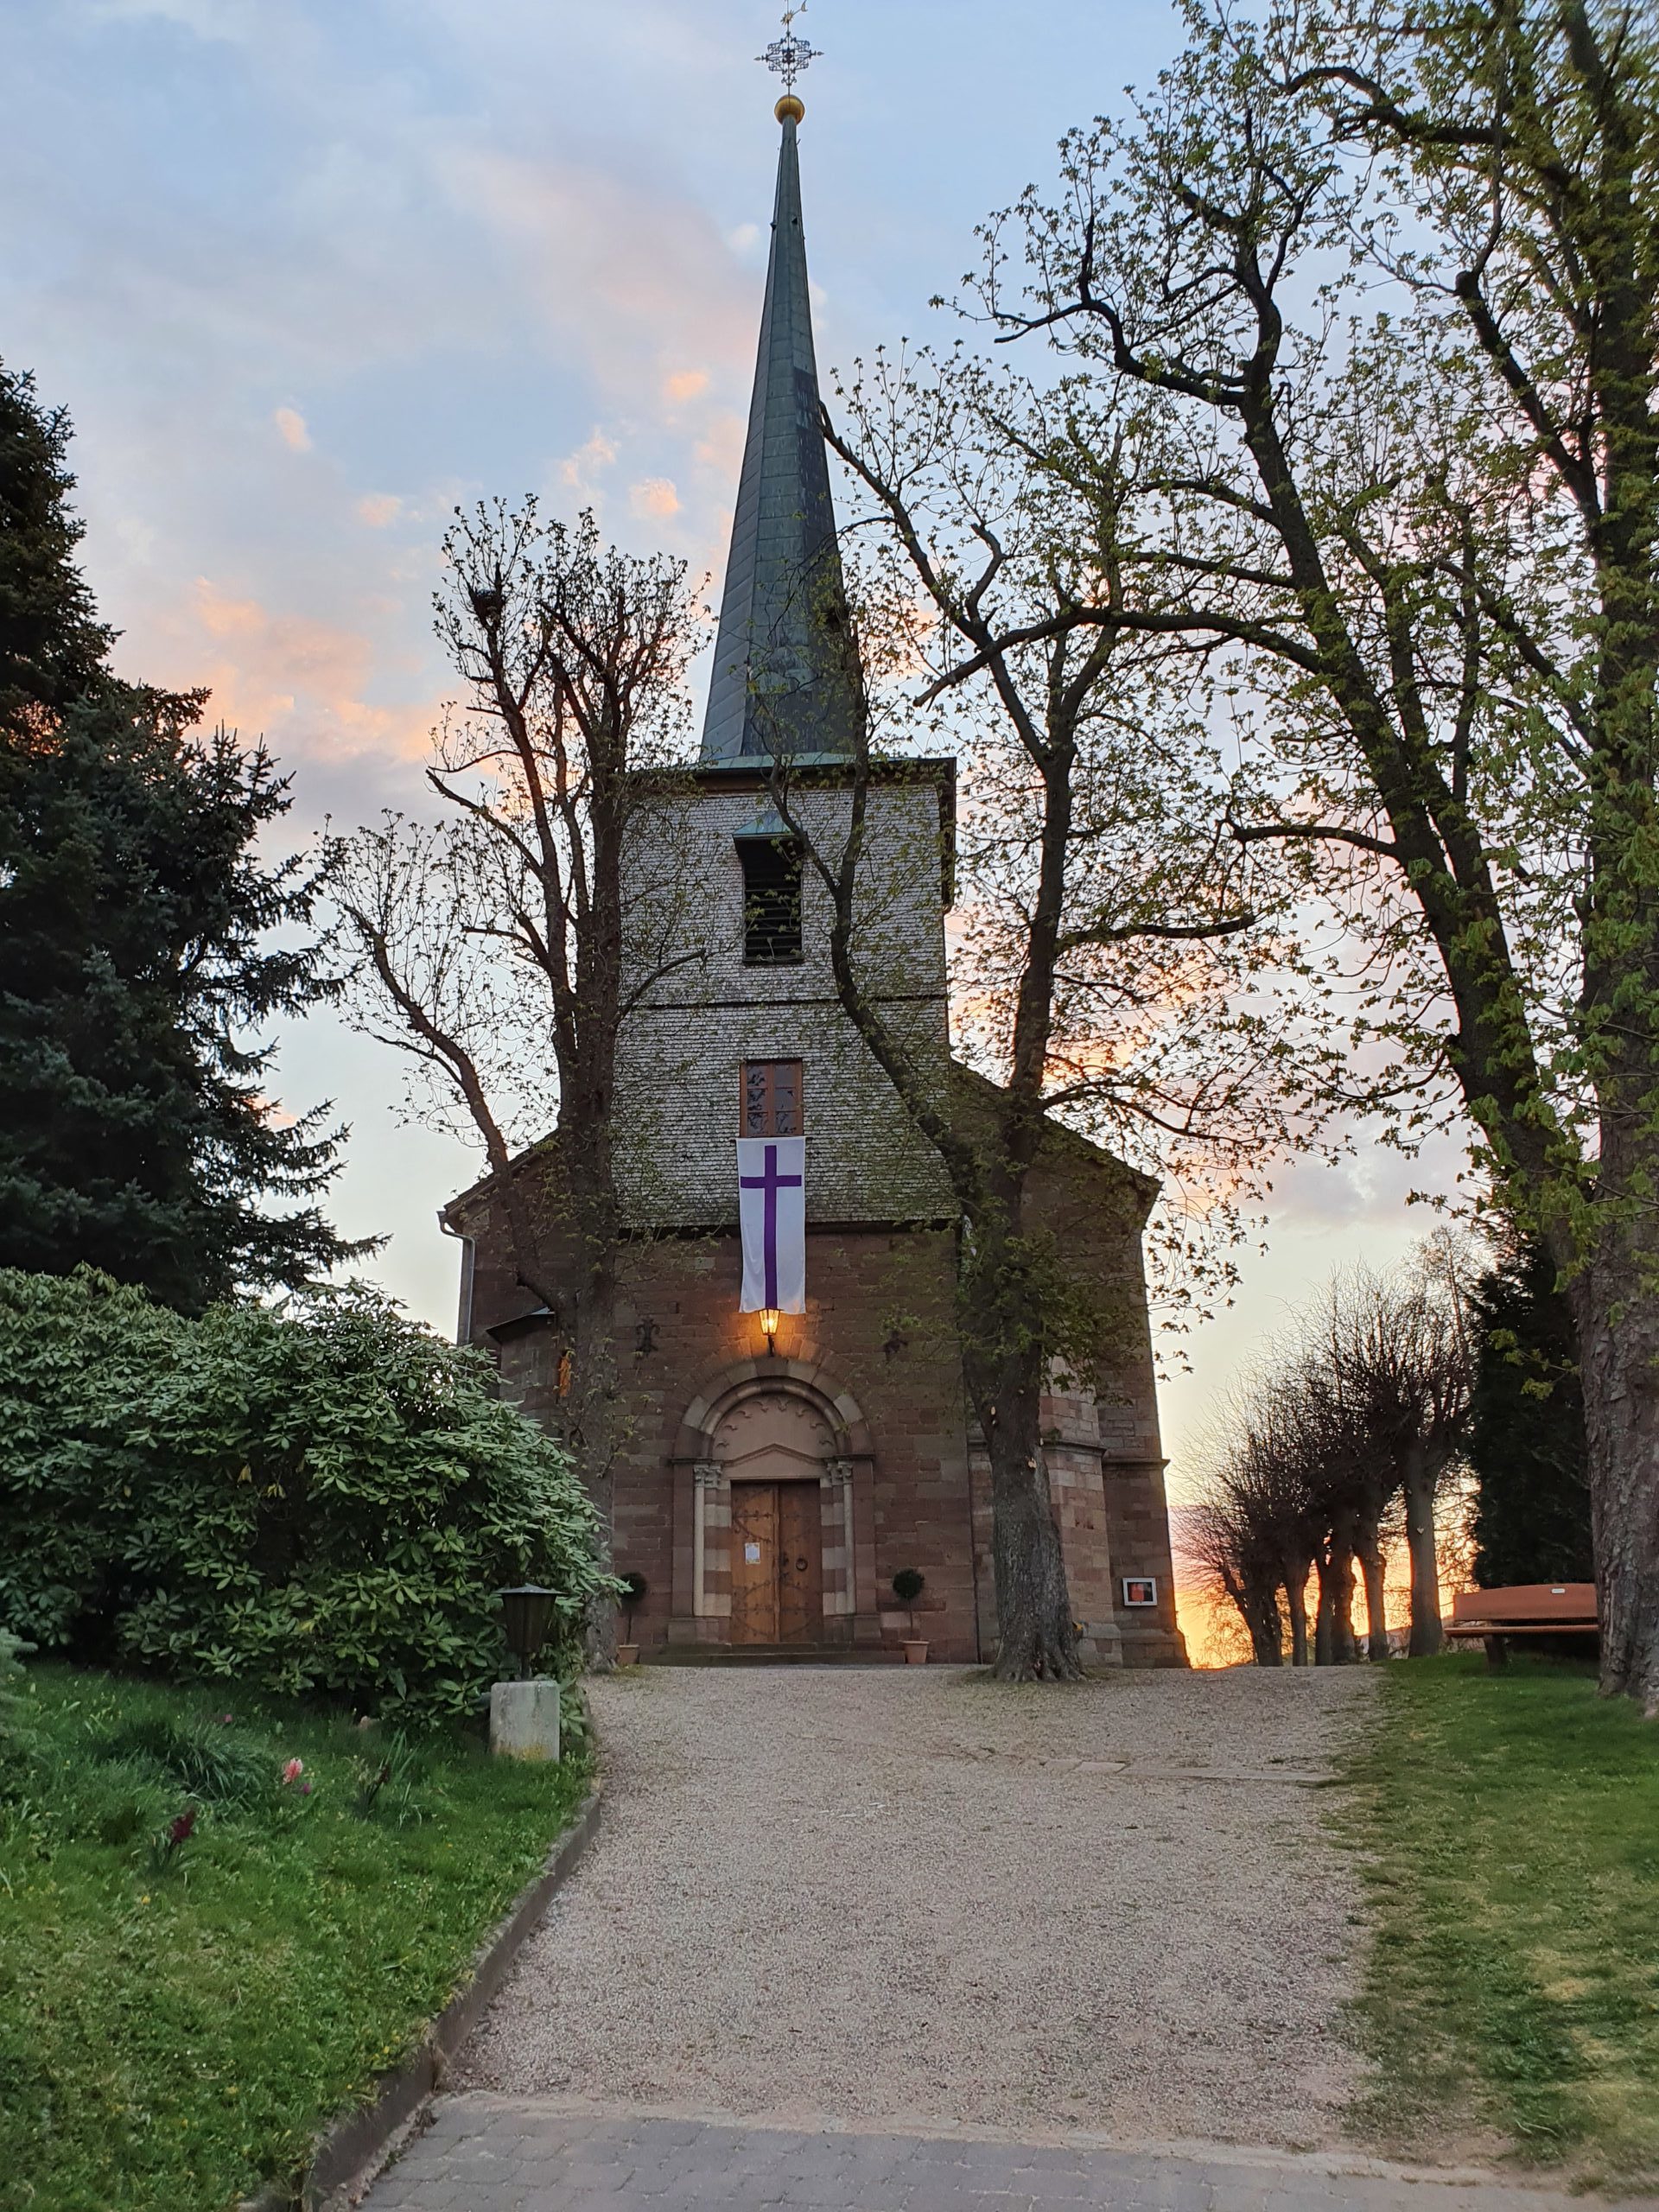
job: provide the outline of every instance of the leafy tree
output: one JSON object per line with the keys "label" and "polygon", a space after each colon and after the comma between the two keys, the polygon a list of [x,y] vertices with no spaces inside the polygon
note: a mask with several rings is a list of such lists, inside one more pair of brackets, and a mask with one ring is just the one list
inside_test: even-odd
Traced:
{"label": "leafy tree", "polygon": [[1468,1456],[1478,1481],[1474,1524],[1477,1579],[1482,1586],[1592,1578],[1593,1560],[1582,1404],[1570,1306],[1559,1286],[1554,1263],[1535,1241],[1522,1243],[1477,1285],[1473,1296],[1478,1337]]}
{"label": "leafy tree", "polygon": [[1358,950],[1357,1038],[1382,1076],[1350,1091],[1393,1103],[1406,1142],[1455,1096],[1503,1211],[1543,1238],[1567,1287],[1580,1351],[1603,1632],[1603,1686],[1659,1707],[1659,933],[1656,686],[1659,675],[1659,48],[1649,12],[1619,0],[1434,0],[1407,18],[1373,0],[1274,10],[1260,20],[1191,0],[1188,48],[1124,125],[1102,124],[1067,143],[1061,192],[992,226],[985,298],[1008,333],[1043,328],[1081,358],[1063,450],[1037,459],[1078,482],[1116,468],[1112,426],[1129,391],[1165,411],[1166,461],[1143,477],[1128,559],[1180,591],[1149,616],[1159,634],[1205,641],[1244,734],[1261,739],[1266,804],[1242,805],[1236,834],[1300,854],[1310,895],[1331,903]]}
{"label": "leafy tree", "polygon": [[[840,1003],[943,1164],[964,1221],[958,1306],[965,1382],[990,1461],[1000,1676],[1065,1680],[1081,1670],[1042,1438],[1041,1401],[1058,1368],[1091,1380],[1111,1363],[1127,1316],[1079,1288],[1079,1228],[1039,1219],[1032,1172],[1069,1123],[1173,1189],[1154,1242],[1167,1275],[1225,1283],[1240,1200],[1287,1140],[1301,1093],[1284,1080],[1289,1010],[1277,1007],[1267,959],[1287,954],[1287,919],[1267,867],[1236,848],[1226,830],[1226,776],[1151,626],[1113,619],[1125,515],[1113,493],[1133,488],[1145,427],[1131,410],[1118,422],[1119,467],[1082,496],[1055,471],[1034,479],[1027,461],[1064,430],[1065,405],[962,358],[878,361],[844,395],[844,422],[825,425],[861,501],[849,541],[861,543],[857,673],[866,696],[845,816],[828,827],[780,748],[769,772],[772,797],[829,897],[832,967]],[[953,965],[960,1050],[983,1082],[941,1081],[884,982],[892,957],[866,877],[872,779],[937,728],[965,766],[957,906],[964,918]]]}
{"label": "leafy tree", "polygon": [[79,531],[67,508],[66,423],[40,411],[27,380],[0,372],[0,1262],[59,1272],[92,1263],[183,1308],[198,1308],[239,1285],[298,1284],[365,1247],[343,1243],[312,1203],[283,1214],[270,1201],[316,1197],[334,1174],[340,1139],[320,1126],[326,1109],[286,1124],[263,1094],[272,1052],[247,1038],[278,1014],[302,1012],[335,990],[306,936],[325,870],[292,859],[268,866],[255,844],[290,802],[265,750],[196,731],[205,695],[170,695],[118,682],[106,666],[110,633],[98,626],[72,556]]}
{"label": "leafy tree", "polygon": [[[541,519],[533,499],[514,512],[499,501],[459,517],[446,537],[447,581],[435,602],[437,631],[463,687],[457,710],[440,734],[428,778],[447,815],[436,826],[394,816],[354,836],[344,855],[340,899],[355,958],[349,1009],[358,1027],[396,1047],[409,1062],[414,1110],[461,1131],[484,1151],[518,1279],[553,1318],[573,1378],[559,1405],[561,1436],[578,1459],[607,1525],[620,1412],[613,1338],[620,1216],[613,1147],[616,1051],[627,1003],[642,997],[664,960],[640,913],[661,885],[624,869],[630,839],[669,881],[677,876],[675,846],[664,821],[653,840],[639,837],[682,735],[683,672],[697,640],[699,612],[679,562],[626,556],[602,543],[590,512],[571,525]],[[613,1607],[594,1611],[594,1646],[607,1653],[615,1639]],[[534,1173],[513,1164],[518,1151],[537,1144]]]}

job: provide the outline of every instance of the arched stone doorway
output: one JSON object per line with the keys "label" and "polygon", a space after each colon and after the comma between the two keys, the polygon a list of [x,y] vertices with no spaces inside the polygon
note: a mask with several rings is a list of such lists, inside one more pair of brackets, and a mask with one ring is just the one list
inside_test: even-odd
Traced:
{"label": "arched stone doorway", "polygon": [[711,1461],[726,1498],[728,1517],[727,1573],[730,1599],[728,1639],[736,1645],[816,1644],[825,1641],[826,1601],[842,1594],[825,1586],[844,1568],[844,1483],[838,1482],[836,1438],[823,1410],[793,1389],[772,1389],[740,1397],[728,1407],[715,1428]]}
{"label": "arched stone doorway", "polygon": [[859,1410],[845,1392],[826,1387],[822,1375],[779,1360],[758,1371],[755,1363],[704,1392],[688,1411],[681,1438],[692,1477],[690,1605],[698,1638],[754,1648],[835,1646],[851,1642],[858,1594],[855,1487],[869,1480],[870,1451]]}

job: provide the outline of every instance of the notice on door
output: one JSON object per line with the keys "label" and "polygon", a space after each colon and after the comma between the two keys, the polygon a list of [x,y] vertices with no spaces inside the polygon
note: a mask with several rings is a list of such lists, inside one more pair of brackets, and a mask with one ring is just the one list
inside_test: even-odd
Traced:
{"label": "notice on door", "polygon": [[745,1560],[747,1564],[758,1564],[761,1557],[761,1548],[758,1542],[746,1542],[745,1547]]}

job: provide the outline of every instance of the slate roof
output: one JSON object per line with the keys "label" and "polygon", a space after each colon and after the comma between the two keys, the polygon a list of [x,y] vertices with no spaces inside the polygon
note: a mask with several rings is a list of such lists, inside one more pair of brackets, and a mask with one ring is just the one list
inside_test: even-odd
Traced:
{"label": "slate roof", "polygon": [[855,750],[861,709],[854,671],[820,410],[801,209],[796,119],[785,115],[756,373],[702,747],[705,766],[777,753],[797,759],[845,756]]}

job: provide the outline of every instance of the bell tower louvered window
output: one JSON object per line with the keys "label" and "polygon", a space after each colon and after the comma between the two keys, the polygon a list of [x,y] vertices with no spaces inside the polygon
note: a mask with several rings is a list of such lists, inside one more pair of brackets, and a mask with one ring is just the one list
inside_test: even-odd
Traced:
{"label": "bell tower louvered window", "polygon": [[749,965],[796,964],[803,958],[802,899],[802,856],[799,846],[792,839],[744,836],[737,841],[744,878],[744,962]]}

